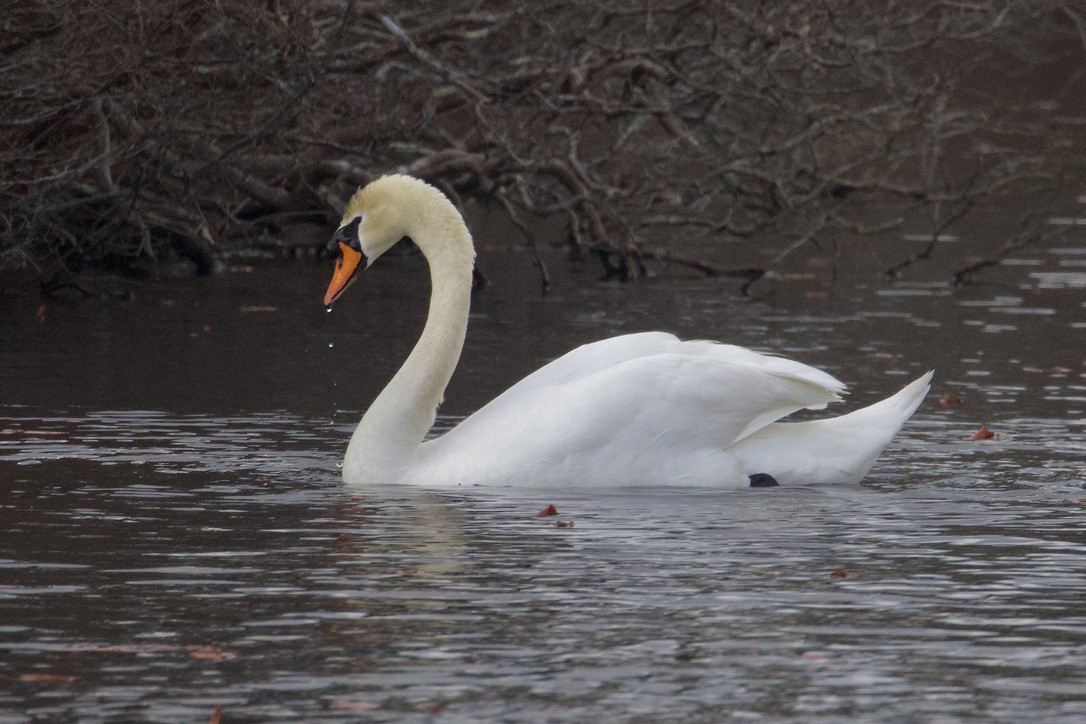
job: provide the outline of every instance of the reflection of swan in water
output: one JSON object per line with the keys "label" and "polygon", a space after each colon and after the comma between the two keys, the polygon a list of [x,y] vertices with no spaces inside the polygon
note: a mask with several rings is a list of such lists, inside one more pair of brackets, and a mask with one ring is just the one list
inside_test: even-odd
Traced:
{"label": "reflection of swan in water", "polygon": [[461,352],[468,320],[474,251],[470,235],[458,211],[436,188],[407,176],[386,176],[371,183],[351,198],[336,238],[340,254],[324,303],[331,304],[364,268],[404,236],[412,238],[431,266],[432,291],[427,322],[413,351],[361,420],[348,446],[342,474],[348,483],[406,483],[437,486],[465,484],[543,486],[699,485],[736,487],[749,485],[857,483],[927,393],[930,372],[889,398],[842,417],[799,423],[779,423],[775,421],[802,408],[819,409],[838,399],[845,386],[830,375],[800,363],[734,346],[701,341],[683,342],[664,332],[624,335],[579,347],[526,377],[443,436],[423,443]]}
{"label": "reflection of swan in water", "polygon": [[[474,528],[478,525],[469,514],[481,504],[477,498],[470,507],[451,497],[455,493],[403,487],[400,494],[373,499],[369,496],[352,497],[343,502],[336,512],[343,529],[334,546],[336,553],[343,555],[336,564],[338,569],[357,575],[372,575],[375,566],[384,574],[395,574],[382,588],[396,590],[430,579],[443,579],[464,573],[468,566],[470,548],[478,543]],[[429,606],[435,601],[422,597],[416,603]],[[411,597],[404,597],[402,602],[409,602]]]}

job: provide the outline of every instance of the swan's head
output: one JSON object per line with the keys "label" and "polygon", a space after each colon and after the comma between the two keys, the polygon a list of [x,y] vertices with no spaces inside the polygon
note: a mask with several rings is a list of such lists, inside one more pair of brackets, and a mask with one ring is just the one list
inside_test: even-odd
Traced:
{"label": "swan's head", "polygon": [[418,179],[404,175],[389,175],[377,179],[358,191],[349,201],[340,225],[328,248],[337,255],[335,271],[324,300],[326,306],[332,304],[360,272],[401,239],[410,236],[432,265],[436,258],[440,267],[470,274],[475,256],[470,234],[458,210],[439,189]]}
{"label": "swan's head", "polygon": [[409,199],[412,186],[423,182],[404,176],[386,176],[372,182],[355,193],[348,203],[340,225],[328,248],[337,254],[335,270],[324,299],[325,306],[332,304],[343,292],[359,273],[408,233],[406,194]]}

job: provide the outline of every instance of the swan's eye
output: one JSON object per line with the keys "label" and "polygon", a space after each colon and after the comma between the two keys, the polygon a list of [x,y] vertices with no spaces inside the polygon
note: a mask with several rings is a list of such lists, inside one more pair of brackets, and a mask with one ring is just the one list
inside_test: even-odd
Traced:
{"label": "swan's eye", "polygon": [[346,245],[356,251],[361,251],[361,247],[358,232],[362,217],[360,216],[354,218],[347,224],[339,228],[332,239],[327,246],[327,251],[334,254],[338,252],[341,243]]}

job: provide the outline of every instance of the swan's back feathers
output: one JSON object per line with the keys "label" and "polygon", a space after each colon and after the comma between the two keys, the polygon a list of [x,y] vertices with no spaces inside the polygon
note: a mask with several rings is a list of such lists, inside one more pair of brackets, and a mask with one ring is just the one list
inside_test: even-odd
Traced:
{"label": "swan's back feathers", "polygon": [[[488,468],[514,485],[528,474],[533,484],[568,484],[572,479],[613,480],[610,484],[643,484],[654,479],[685,479],[700,483],[739,474],[724,468],[729,464],[726,449],[782,417],[806,407],[817,408],[837,399],[844,385],[832,377],[800,363],[736,347],[705,342],[681,342],[670,334],[650,333],[620,337],[580,347],[529,376],[438,439],[423,443],[418,455],[419,471],[478,470],[473,460],[486,459]],[[582,469],[597,459],[605,467],[595,472]],[[665,461],[658,453],[661,449],[670,451]]]}
{"label": "swan's back feathers", "polygon": [[846,391],[845,385],[827,373],[796,361],[735,346],[709,341],[682,341],[672,334],[663,332],[645,332],[618,336],[580,346],[535,371],[511,387],[493,402],[505,397],[568,382],[594,374],[628,360],[662,354],[677,354],[688,357],[700,357],[761,368],[772,374],[803,380],[834,393],[834,400]]}

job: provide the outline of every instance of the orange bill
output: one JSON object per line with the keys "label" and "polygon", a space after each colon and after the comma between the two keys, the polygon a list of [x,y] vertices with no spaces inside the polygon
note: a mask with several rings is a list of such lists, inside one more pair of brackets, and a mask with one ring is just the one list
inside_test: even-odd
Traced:
{"label": "orange bill", "polygon": [[324,306],[329,306],[338,298],[354,279],[363,255],[354,250],[344,243],[339,241],[340,255],[336,262],[334,273],[324,298]]}

